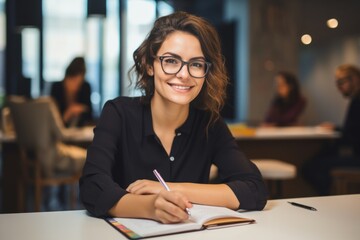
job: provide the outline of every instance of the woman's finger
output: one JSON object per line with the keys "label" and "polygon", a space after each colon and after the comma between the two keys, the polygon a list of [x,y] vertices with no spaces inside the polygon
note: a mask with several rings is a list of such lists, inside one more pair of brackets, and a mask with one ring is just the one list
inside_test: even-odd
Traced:
{"label": "woman's finger", "polygon": [[191,206],[185,196],[177,192],[166,191],[161,191],[154,203],[155,207],[155,213],[157,217],[161,222],[166,223],[174,223],[184,221],[189,218],[188,214],[186,211],[187,206]]}

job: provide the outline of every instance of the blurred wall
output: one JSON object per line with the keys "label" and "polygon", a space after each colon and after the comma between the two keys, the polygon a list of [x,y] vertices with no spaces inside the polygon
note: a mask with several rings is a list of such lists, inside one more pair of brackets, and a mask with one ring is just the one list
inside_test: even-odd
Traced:
{"label": "blurred wall", "polygon": [[[348,102],[348,100],[344,99],[337,90],[334,83],[334,72],[337,66],[344,63],[351,63],[360,67],[360,15],[358,11],[360,7],[360,1],[352,0],[341,1],[333,0],[319,0],[315,1],[309,0],[250,0],[249,5],[249,58],[248,101],[248,109],[245,120],[251,124],[257,124],[262,121],[267,110],[274,93],[274,76],[277,71],[282,70],[293,71],[299,78],[302,91],[307,99],[307,107],[301,120],[306,125],[318,124],[324,121],[331,121],[338,125],[342,124]],[[335,16],[339,21],[339,28],[331,29],[326,26],[326,21]],[[309,45],[303,45],[300,40],[301,35],[307,33],[312,34],[313,42]]]}
{"label": "blurred wall", "polygon": [[248,91],[248,115],[246,121],[252,124],[258,124],[263,120],[272,98],[274,94],[274,76],[277,71],[282,70],[291,71],[298,75],[298,60],[299,52],[298,27],[297,23],[298,15],[299,1],[295,0],[279,1],[275,1],[251,0],[249,9],[250,13],[250,22],[249,41],[250,53],[249,57],[250,67],[249,69],[250,73]]}
{"label": "blurred wall", "polygon": [[338,91],[335,85],[335,80],[334,73],[337,66],[346,63],[354,64],[360,67],[360,36],[351,36],[346,38],[338,40],[329,40],[316,45],[303,48],[300,55],[300,78],[302,79],[303,89],[308,101],[308,106],[305,112],[304,121],[309,124],[317,124],[326,121],[330,121],[340,125],[342,124],[348,102]]}

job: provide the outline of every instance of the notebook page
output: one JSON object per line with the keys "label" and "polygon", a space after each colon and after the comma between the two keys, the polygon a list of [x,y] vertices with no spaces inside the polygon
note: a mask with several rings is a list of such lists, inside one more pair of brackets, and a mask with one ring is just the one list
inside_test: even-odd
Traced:
{"label": "notebook page", "polygon": [[113,218],[118,222],[142,237],[158,235],[166,234],[185,231],[196,230],[200,229],[202,226],[192,221],[188,221],[180,223],[170,224],[163,224],[156,221],[145,219],[123,218]]}

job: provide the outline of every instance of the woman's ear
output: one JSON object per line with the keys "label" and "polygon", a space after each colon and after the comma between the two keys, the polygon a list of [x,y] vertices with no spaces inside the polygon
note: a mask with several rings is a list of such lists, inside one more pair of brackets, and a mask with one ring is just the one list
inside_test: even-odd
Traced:
{"label": "woman's ear", "polygon": [[148,66],[147,69],[147,73],[149,76],[153,76],[154,74],[153,67],[152,66]]}

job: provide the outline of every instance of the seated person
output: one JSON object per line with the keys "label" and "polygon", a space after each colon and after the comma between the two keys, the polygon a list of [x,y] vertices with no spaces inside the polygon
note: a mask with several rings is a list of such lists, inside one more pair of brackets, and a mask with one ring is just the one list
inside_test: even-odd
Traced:
{"label": "seated person", "polygon": [[62,81],[53,83],[51,89],[51,96],[55,99],[63,120],[65,127],[77,127],[85,125],[92,122],[92,107],[90,99],[91,89],[90,84],[84,80],[86,71],[85,62],[83,57],[75,57],[66,69],[64,78]]}
{"label": "seated person", "polygon": [[[338,67],[335,72],[336,86],[342,95],[350,100],[344,122],[343,127],[339,129],[341,132],[341,138],[333,144],[324,148],[314,159],[310,159],[304,166],[302,172],[306,180],[314,187],[318,194],[323,195],[331,194],[331,185],[332,185],[330,173],[333,168],[340,167],[360,167],[360,69],[352,65],[345,64]],[[335,124],[326,123],[320,125],[329,129],[335,129]]]}
{"label": "seated person", "polygon": [[[191,208],[193,203],[220,206],[236,209],[262,210],[267,202],[267,193],[265,184],[257,167],[243,155],[220,114],[226,92],[227,80],[219,38],[214,27],[202,18],[182,12],[177,12],[157,19],[150,33],[133,55],[135,63],[133,69],[138,77],[135,83],[144,95],[140,97],[119,97],[106,103],[94,132],[94,139],[89,149],[80,184],[80,196],[85,207],[92,215],[152,219],[164,223],[174,223],[184,221],[189,217],[185,208]],[[209,177],[212,164],[218,167],[220,184],[209,184]],[[171,191],[166,191],[153,174],[153,169],[157,169],[167,183]]]}
{"label": "seated person", "polygon": [[266,115],[264,122],[262,126],[290,126],[299,125],[298,121],[300,116],[303,112],[306,106],[306,102],[305,98],[301,94],[299,84],[296,76],[288,72],[280,72],[275,76],[276,86],[276,93],[274,98],[271,103],[270,107]]}
{"label": "seated person", "polygon": [[[11,96],[8,100],[8,104],[11,112],[19,146],[27,156],[29,158],[37,158],[41,166],[41,174],[47,178],[55,178],[59,175],[80,175],[85,162],[86,154],[86,149],[72,145],[66,144],[62,141],[68,134],[64,126],[57,108],[51,97],[43,97],[32,100],[29,100],[23,97]],[[47,188],[48,191],[52,190],[60,190],[59,194],[60,199],[65,204],[65,199],[64,195],[66,191],[64,185],[60,189],[54,188]],[[56,192],[50,191],[48,199],[58,200],[58,196]]]}

